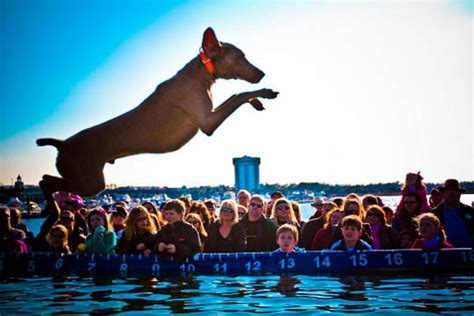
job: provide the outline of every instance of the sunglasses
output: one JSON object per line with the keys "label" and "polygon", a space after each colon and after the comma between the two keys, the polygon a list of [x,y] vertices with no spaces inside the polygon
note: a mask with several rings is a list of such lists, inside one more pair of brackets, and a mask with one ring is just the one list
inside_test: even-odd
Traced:
{"label": "sunglasses", "polygon": [[253,207],[260,208],[264,207],[263,206],[263,204],[253,203],[255,202],[250,202],[249,205]]}
{"label": "sunglasses", "polygon": [[224,207],[220,209],[220,212],[223,213],[233,213],[234,211],[232,208]]}
{"label": "sunglasses", "polygon": [[193,225],[199,223],[198,221],[194,220],[188,220],[188,224],[189,223]]}
{"label": "sunglasses", "polygon": [[290,207],[289,206],[285,206],[281,205],[283,206],[277,206],[276,209],[280,211],[289,211],[290,209]]}

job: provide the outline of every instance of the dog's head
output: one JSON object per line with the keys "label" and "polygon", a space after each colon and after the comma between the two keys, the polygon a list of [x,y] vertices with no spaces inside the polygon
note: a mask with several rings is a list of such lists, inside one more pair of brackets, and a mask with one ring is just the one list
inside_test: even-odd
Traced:
{"label": "dog's head", "polygon": [[232,44],[224,43],[219,42],[212,28],[208,27],[203,36],[202,49],[204,53],[211,61],[214,68],[214,74],[216,78],[233,79],[240,79],[245,80],[251,83],[258,83],[265,75],[262,71],[250,63],[245,57],[243,52]]}

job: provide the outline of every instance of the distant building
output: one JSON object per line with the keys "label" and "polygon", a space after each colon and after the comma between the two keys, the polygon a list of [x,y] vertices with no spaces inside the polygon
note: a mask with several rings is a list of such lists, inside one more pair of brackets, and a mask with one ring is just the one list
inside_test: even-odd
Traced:
{"label": "distant building", "polygon": [[254,157],[245,156],[240,158],[234,158],[233,161],[235,172],[235,186],[236,190],[245,189],[251,191],[259,189],[260,182],[259,176],[259,172],[260,158]]}

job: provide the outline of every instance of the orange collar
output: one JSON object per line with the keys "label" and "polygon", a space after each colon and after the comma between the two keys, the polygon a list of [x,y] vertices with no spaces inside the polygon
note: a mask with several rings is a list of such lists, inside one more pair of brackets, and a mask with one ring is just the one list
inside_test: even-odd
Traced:
{"label": "orange collar", "polygon": [[206,56],[202,48],[200,50],[200,54],[199,54],[201,61],[204,65],[209,73],[214,76],[214,71],[215,73],[214,67],[212,63],[211,59]]}

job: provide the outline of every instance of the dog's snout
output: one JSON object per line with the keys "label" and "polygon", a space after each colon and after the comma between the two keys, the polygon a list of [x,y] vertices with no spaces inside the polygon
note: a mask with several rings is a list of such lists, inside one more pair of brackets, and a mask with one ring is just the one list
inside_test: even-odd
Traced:
{"label": "dog's snout", "polygon": [[261,81],[261,80],[265,75],[266,74],[262,71],[258,69],[257,69],[254,77],[252,81],[250,82],[253,83],[257,83]]}

